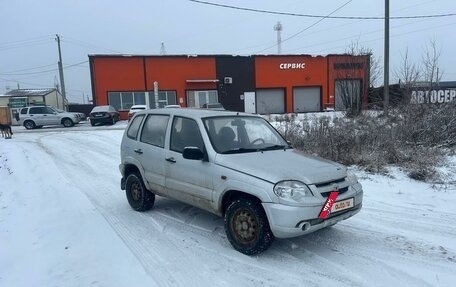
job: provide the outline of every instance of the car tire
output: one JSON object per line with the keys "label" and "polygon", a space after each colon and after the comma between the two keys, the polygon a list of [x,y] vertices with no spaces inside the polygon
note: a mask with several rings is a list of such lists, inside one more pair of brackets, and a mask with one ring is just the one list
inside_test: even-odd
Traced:
{"label": "car tire", "polygon": [[95,122],[91,120],[90,121],[91,126],[95,126]]}
{"label": "car tire", "polygon": [[111,125],[114,125],[116,122],[115,117],[112,117],[111,120]]}
{"label": "car tire", "polygon": [[36,128],[36,124],[32,121],[30,120],[28,120],[23,123],[25,124],[23,124],[26,129],[32,129]]}
{"label": "car tire", "polygon": [[226,211],[225,216],[225,229],[228,239],[235,250],[247,255],[255,255],[267,250],[274,240],[274,236],[270,228],[267,217],[260,203],[256,200],[249,198],[240,198],[231,202]]}
{"label": "car tire", "polygon": [[147,190],[139,173],[132,173],[127,176],[126,181],[126,195],[129,203],[132,208],[137,211],[146,211],[152,208],[154,204],[155,200],[155,194]]}
{"label": "car tire", "polygon": [[72,120],[68,118],[66,118],[62,120],[62,123],[64,127],[72,127],[74,124]]}

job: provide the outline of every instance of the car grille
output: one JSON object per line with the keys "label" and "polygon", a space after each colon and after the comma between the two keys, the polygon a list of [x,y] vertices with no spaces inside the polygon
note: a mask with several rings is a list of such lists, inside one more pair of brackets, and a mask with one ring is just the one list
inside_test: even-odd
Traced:
{"label": "car grille", "polygon": [[[341,188],[338,190],[339,194],[339,195],[344,193],[347,192],[349,187],[347,186],[348,187]],[[327,191],[329,192],[323,192],[320,194],[324,197],[328,197],[332,191]]]}
{"label": "car grille", "polygon": [[339,178],[341,179],[337,179],[332,181],[316,184],[314,185],[318,188],[324,187],[329,185],[334,184],[340,183],[345,181],[345,178]]}
{"label": "car grille", "polygon": [[334,191],[336,186],[338,187],[338,191],[340,195],[348,191],[349,187],[349,183],[345,181],[345,178],[341,178],[339,179],[333,180],[326,182],[315,184],[315,186],[320,194],[325,198],[329,196],[332,191]]}

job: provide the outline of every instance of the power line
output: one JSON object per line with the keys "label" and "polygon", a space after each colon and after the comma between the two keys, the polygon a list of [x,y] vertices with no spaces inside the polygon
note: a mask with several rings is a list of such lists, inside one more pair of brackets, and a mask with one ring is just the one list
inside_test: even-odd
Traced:
{"label": "power line", "polygon": [[[287,12],[282,12],[267,10],[258,9],[235,6],[215,3],[203,1],[195,0],[188,0],[191,2],[213,6],[232,9],[239,10],[261,13],[271,14],[275,15],[292,16],[298,17],[317,18],[335,19],[358,20],[383,20],[386,18],[383,16],[329,16],[310,14],[291,13]],[[406,19],[429,18],[436,18],[456,16],[456,13],[447,13],[445,14],[422,15],[406,16],[390,16],[389,19],[391,20]]]}
{"label": "power line", "polygon": [[48,39],[44,40],[40,40],[27,42],[14,44],[2,46],[0,46],[0,51],[8,50],[12,49],[28,47],[40,45],[47,44],[52,42],[52,40]]}
{"label": "power line", "polygon": [[[373,34],[384,31],[382,30],[384,29],[375,29],[377,30],[373,30],[366,32],[362,33],[341,38],[339,38],[323,42],[316,43],[291,49],[288,49],[288,51],[292,51],[309,48],[328,44],[350,39],[368,35]],[[391,29],[394,29],[415,24],[419,22],[425,21],[429,21],[430,20],[423,19],[421,20],[420,20],[403,24],[400,25],[392,26]],[[308,35],[314,34],[314,32],[307,34]]]}
{"label": "power line", "polygon": [[[21,73],[0,73],[0,75],[13,76],[34,75],[35,74],[43,74],[51,72],[55,72],[59,70],[56,68],[54,69],[44,70],[35,72]],[[88,60],[86,60],[81,62],[69,65],[64,66],[63,68],[69,68],[81,65],[88,62]],[[54,65],[56,64],[51,64]]]}
{"label": "power line", "polygon": [[[345,3],[334,10],[327,15],[310,25],[294,34],[281,41],[282,43],[291,39],[302,33],[315,26],[327,18],[331,15],[340,10],[351,2],[353,1],[351,0],[350,0],[346,2]],[[264,51],[274,47],[278,45],[276,44],[261,50],[256,53],[260,53]]]}
{"label": "power line", "polygon": [[56,64],[54,63],[52,64],[51,64],[40,66],[29,68],[22,69],[18,70],[10,71],[1,73],[1,74],[5,74],[21,72],[26,71],[38,69],[48,67],[53,66]]}
{"label": "power line", "polygon": [[46,35],[44,36],[40,36],[27,39],[13,41],[5,42],[0,43],[0,46],[10,45],[15,44],[27,42],[46,39],[51,39],[52,35]]}
{"label": "power line", "polygon": [[121,52],[114,50],[101,46],[97,45],[87,42],[79,40],[74,38],[68,37],[62,37],[62,42],[66,42],[71,44],[83,47],[90,48],[90,47],[99,48],[112,52],[121,54],[123,52]]}

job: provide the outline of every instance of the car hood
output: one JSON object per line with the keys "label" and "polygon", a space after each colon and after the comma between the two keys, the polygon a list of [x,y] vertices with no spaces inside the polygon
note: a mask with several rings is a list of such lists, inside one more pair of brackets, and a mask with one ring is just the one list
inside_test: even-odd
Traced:
{"label": "car hood", "polygon": [[346,177],[347,175],[346,167],[340,164],[327,160],[300,152],[293,149],[281,150],[233,154],[217,154],[215,161],[216,164],[274,183],[284,180],[298,180],[308,184],[314,184],[326,182]]}

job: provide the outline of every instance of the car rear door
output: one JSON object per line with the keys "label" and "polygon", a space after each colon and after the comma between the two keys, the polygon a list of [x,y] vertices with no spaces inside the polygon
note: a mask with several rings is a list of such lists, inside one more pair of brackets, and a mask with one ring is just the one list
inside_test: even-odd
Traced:
{"label": "car rear door", "polygon": [[45,115],[44,117],[46,107],[30,107],[29,112],[29,119],[33,120],[34,121],[36,126],[40,126],[47,125],[46,119]]}
{"label": "car rear door", "polygon": [[152,190],[161,193],[165,193],[165,149],[164,151],[166,133],[170,116],[166,115],[150,114],[146,118],[139,136],[139,141],[135,141],[133,148],[134,157],[140,162],[144,170],[145,179]]}
{"label": "car rear door", "polygon": [[207,209],[210,205],[213,188],[211,163],[207,161],[184,159],[182,153],[185,147],[197,147],[204,152],[205,148],[204,142],[200,130],[196,121],[189,118],[175,116],[172,123],[169,148],[165,151],[166,155],[166,187],[170,196],[188,203]]}

